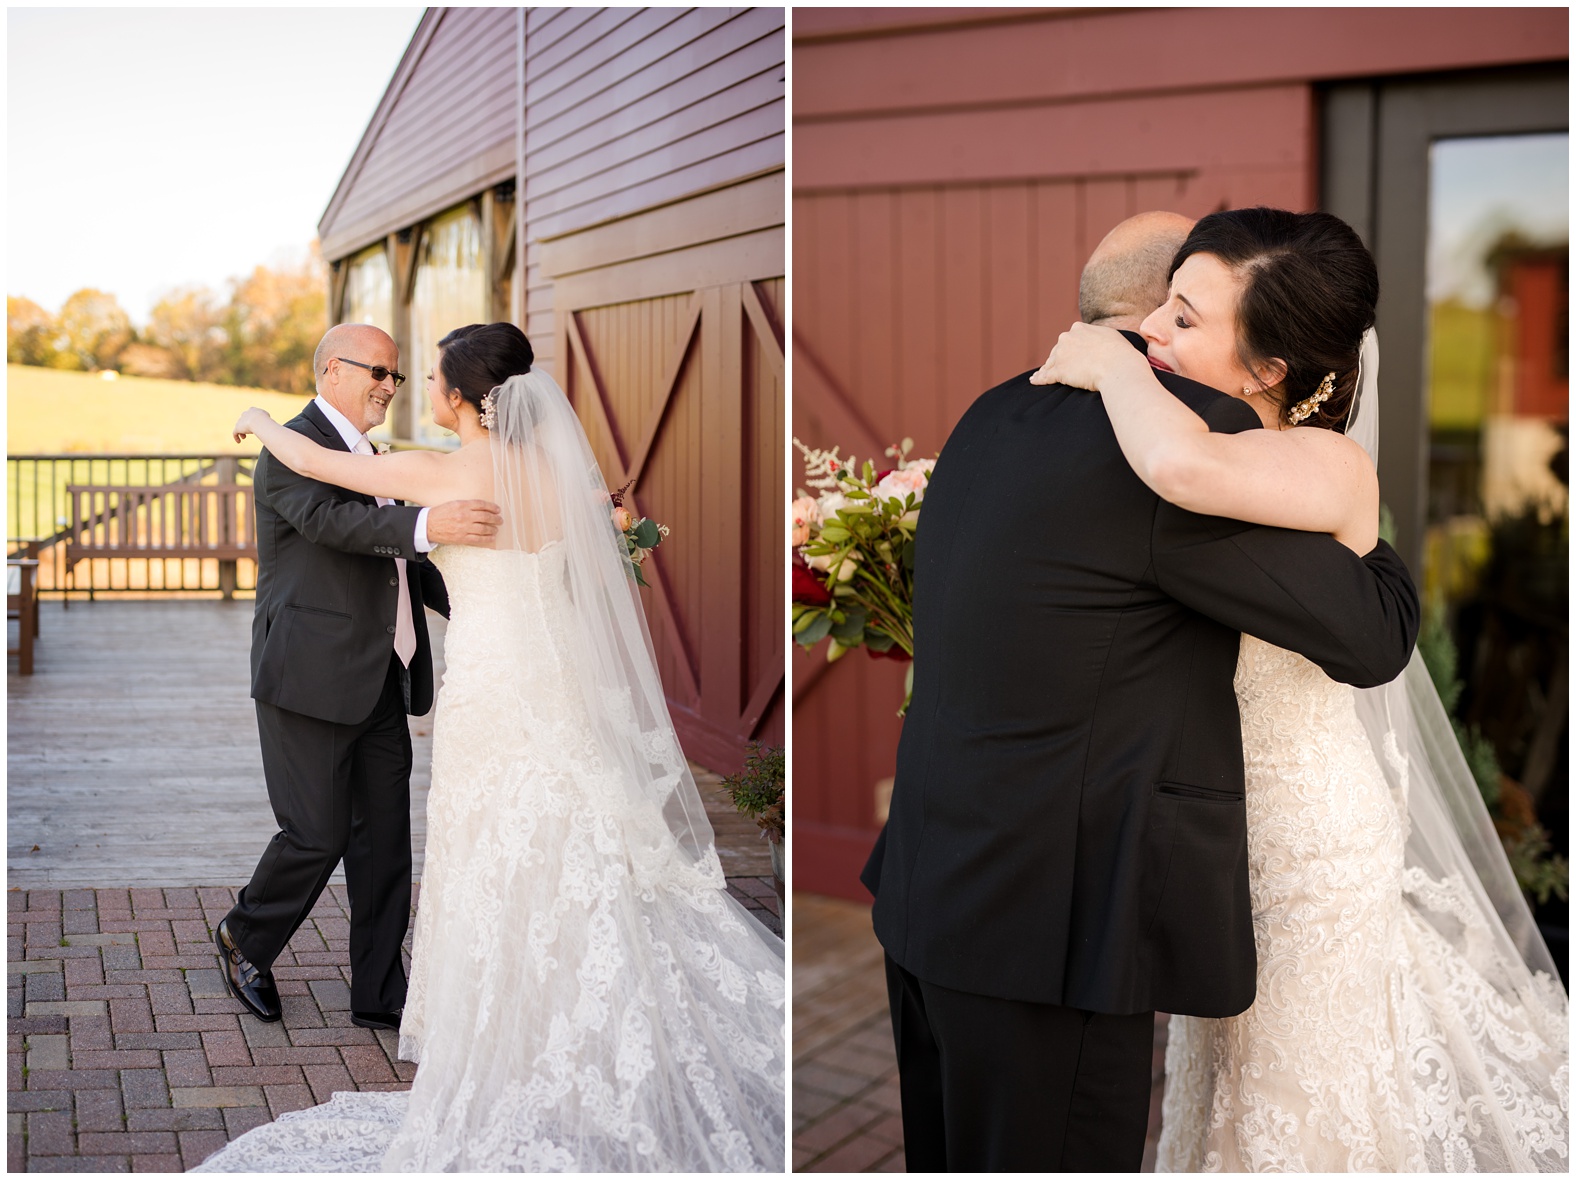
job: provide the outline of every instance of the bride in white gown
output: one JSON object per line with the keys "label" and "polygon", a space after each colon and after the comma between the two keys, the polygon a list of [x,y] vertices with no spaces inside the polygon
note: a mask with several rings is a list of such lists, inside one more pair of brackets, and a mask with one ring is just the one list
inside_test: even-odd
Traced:
{"label": "bride in white gown", "polygon": [[529,344],[513,324],[462,328],[444,339],[430,389],[436,421],[460,433],[459,451],[376,457],[326,451],[253,410],[235,428],[257,434],[275,457],[304,474],[364,493],[435,503],[455,497],[495,500],[504,514],[496,550],[446,546],[433,552],[448,585],[452,612],[435,723],[426,856],[399,1055],[420,1063],[409,1093],[348,1093],[245,1134],[202,1165],[203,1171],[780,1171],[784,1165],[784,947],[728,895],[707,819],[672,728],[605,484],[574,412],[552,379],[529,369]]}
{"label": "bride in white gown", "polygon": [[[1334,682],[1299,655],[1244,635],[1235,683],[1242,723],[1250,883],[1258,964],[1256,1000],[1245,1013],[1226,1019],[1171,1017],[1157,1171],[1568,1171],[1568,1004],[1419,655],[1396,683],[1361,692]],[[1256,209],[1214,214],[1198,223],[1174,261],[1170,299],[1142,324],[1150,364],[1113,330],[1077,325],[1062,338],[1036,379],[1100,390],[1126,459],[1157,494],[1195,512],[1328,533],[1362,554],[1377,541],[1377,351],[1371,331],[1378,285],[1371,258],[1348,226],[1327,215]],[[1268,429],[1214,435],[1152,377],[1151,364],[1243,396]]]}

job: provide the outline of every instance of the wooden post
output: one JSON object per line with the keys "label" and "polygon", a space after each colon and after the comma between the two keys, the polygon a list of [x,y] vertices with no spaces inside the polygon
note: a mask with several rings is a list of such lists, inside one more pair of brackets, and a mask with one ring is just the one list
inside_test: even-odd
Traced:
{"label": "wooden post", "polygon": [[[413,229],[389,234],[384,243],[393,285],[393,337],[403,365],[407,372],[414,373],[420,368],[420,360],[414,357],[411,325],[410,302],[412,294],[418,231]],[[391,430],[396,439],[414,438],[416,417],[415,396],[419,396],[419,377],[413,377],[406,382],[417,390],[395,399]]]}
{"label": "wooden post", "polygon": [[[222,546],[234,543],[236,530],[232,502],[221,496],[218,503],[219,514],[217,542]],[[219,564],[219,587],[223,601],[232,601],[238,585],[238,562],[233,559],[220,559]],[[220,486],[237,482],[237,458],[221,457],[214,464]]]}
{"label": "wooden post", "polygon": [[482,208],[484,270],[488,303],[488,317],[489,321],[514,320],[514,302],[511,281],[516,271],[515,245],[516,237],[516,188],[513,181],[503,181],[483,195]]}

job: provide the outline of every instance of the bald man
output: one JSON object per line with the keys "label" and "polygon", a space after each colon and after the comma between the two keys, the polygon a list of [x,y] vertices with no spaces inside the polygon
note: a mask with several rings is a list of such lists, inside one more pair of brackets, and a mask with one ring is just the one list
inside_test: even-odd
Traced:
{"label": "bald man", "polygon": [[[873,926],[886,951],[889,998],[900,1069],[906,1163],[909,1171],[1139,1171],[1148,1121],[1155,1010],[1211,1017],[1237,1015],[1255,999],[1255,955],[1248,887],[1242,748],[1233,682],[1241,631],[1305,655],[1337,680],[1364,686],[1399,675],[1416,634],[1417,595],[1402,563],[1384,543],[1360,560],[1332,538],[1191,515],[1157,499],[1126,464],[1099,396],[1062,386],[1032,386],[1027,372],[980,396],[952,431],[934,469],[916,542],[914,692],[900,740],[889,821],[861,878],[874,895]],[[1165,298],[1171,260],[1191,223],[1159,212],[1124,221],[1094,251],[1079,285],[1083,317],[1130,333]],[[1260,427],[1247,403],[1164,371],[1164,385],[1218,432]]]}
{"label": "bald man", "polygon": [[[411,901],[410,780],[412,752],[407,716],[428,713],[435,694],[425,607],[449,614],[442,577],[423,555],[438,544],[487,544],[499,525],[498,506],[479,501],[458,501],[418,510],[300,477],[262,451],[253,476],[259,555],[251,666],[266,784],[279,828],[215,936],[228,988],[251,1014],[267,1022],[281,1019],[280,1003],[271,968],[343,858],[352,913],[349,937],[352,1021],[361,1027],[397,1029],[407,987],[400,954]],[[325,447],[370,454],[367,432],[383,422],[403,377],[394,340],[375,326],[350,324],[331,327],[314,353],[317,395],[288,426]]]}

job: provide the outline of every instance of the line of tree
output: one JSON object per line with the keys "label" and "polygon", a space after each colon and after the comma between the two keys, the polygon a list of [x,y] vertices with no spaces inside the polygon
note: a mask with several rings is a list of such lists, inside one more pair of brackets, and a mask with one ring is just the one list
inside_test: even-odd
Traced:
{"label": "line of tree", "polygon": [[259,265],[249,276],[230,281],[227,298],[198,284],[171,290],[151,310],[147,324],[138,329],[113,294],[91,288],[75,291],[54,314],[25,297],[7,296],[8,363],[84,371],[114,370],[131,375],[254,387],[293,393],[308,393],[313,389],[312,354],[326,324],[326,281],[324,265],[314,243],[308,259],[298,266],[275,269]]}

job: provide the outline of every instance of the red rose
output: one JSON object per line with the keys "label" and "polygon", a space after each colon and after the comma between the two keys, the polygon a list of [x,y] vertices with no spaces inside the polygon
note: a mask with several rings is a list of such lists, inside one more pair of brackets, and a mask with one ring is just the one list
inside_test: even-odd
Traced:
{"label": "red rose", "polygon": [[792,565],[792,598],[795,602],[816,606],[825,606],[831,602],[832,596],[825,586],[799,555],[795,554]]}

